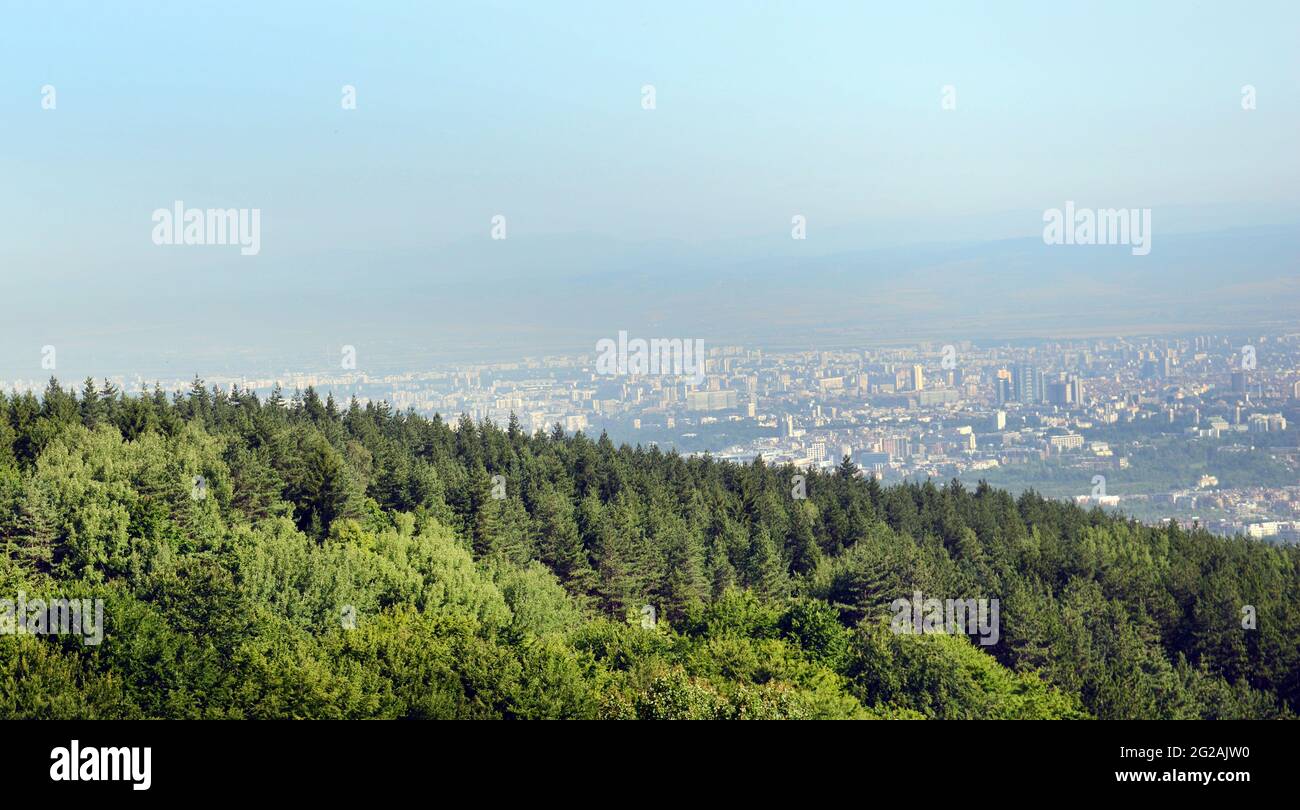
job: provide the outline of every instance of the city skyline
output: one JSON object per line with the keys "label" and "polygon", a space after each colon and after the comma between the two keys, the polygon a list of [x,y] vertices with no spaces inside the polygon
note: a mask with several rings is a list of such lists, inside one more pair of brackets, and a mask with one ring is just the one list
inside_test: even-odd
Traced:
{"label": "city skyline", "polygon": [[[203,382],[218,397],[259,394],[296,407],[306,398],[329,399],[340,414],[354,401],[455,421],[460,416],[526,431],[607,434],[616,442],[745,463],[761,458],[769,464],[830,471],[846,456],[866,474],[885,480],[960,479],[971,486],[986,479],[1017,492],[1025,489],[1119,511],[1150,521],[1174,520],[1219,531],[1300,541],[1300,486],[1290,484],[1300,470],[1296,425],[1300,422],[1300,331],[1268,334],[1150,336],[1083,340],[934,343],[785,352],[737,346],[687,346],[685,366],[669,362],[690,341],[631,338],[625,333],[583,354],[526,357],[504,362],[450,364],[375,375],[356,364],[355,347],[344,347],[340,369],[258,377],[214,377]],[[118,377],[94,383],[123,392],[149,394],[162,382]],[[167,379],[163,392],[189,391],[193,380]],[[642,351],[663,352],[663,364],[635,357],[638,341]],[[46,381],[0,381],[40,393]],[[605,353],[617,345],[624,356],[617,364]]]}
{"label": "city skyline", "polygon": [[[0,718],[64,721],[56,735],[8,735],[14,779],[163,793],[272,783],[300,794],[431,778],[426,725],[354,726],[367,719],[1297,720],[1300,704],[1300,4],[1276,0],[1227,5],[1099,0],[1085,4],[753,0],[615,5],[589,0],[146,3],[0,2],[0,638]],[[1007,730],[987,748],[1005,767],[967,766],[1022,791],[1140,780],[1198,784],[1278,781],[1285,725],[1196,726],[1190,743],[1146,726],[1100,723],[1020,727],[902,724],[866,754],[886,762],[944,732]],[[558,752],[528,784],[553,784],[575,768]],[[696,761],[652,740],[650,767]],[[342,763],[322,777],[305,761],[325,751]],[[237,720],[334,720],[261,726],[249,736]],[[584,763],[584,774],[632,772],[622,764]]]}

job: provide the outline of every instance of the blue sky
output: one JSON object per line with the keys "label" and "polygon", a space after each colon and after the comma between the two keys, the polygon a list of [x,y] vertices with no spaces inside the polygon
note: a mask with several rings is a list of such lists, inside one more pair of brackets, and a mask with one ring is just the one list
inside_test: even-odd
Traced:
{"label": "blue sky", "polygon": [[[506,213],[516,234],[593,232],[617,238],[674,238],[704,242],[788,229],[790,212],[804,213],[817,230],[888,220],[986,216],[1087,199],[1100,206],[1295,205],[1300,124],[1300,17],[1294,4],[1088,3],[919,4],[801,3],[642,4],[250,3],[208,5],[23,3],[6,10],[0,50],[3,170],[10,191],[0,203],[20,257],[57,241],[70,258],[90,246],[124,243],[123,224],[179,196],[198,205],[258,205],[282,235],[280,249],[309,250],[315,241],[417,246],[482,235],[492,213]],[[58,110],[41,111],[39,88],[48,82],[58,89]],[[358,87],[358,110],[340,110],[340,85]],[[1259,109],[1240,110],[1240,86],[1258,87]],[[957,111],[940,110],[940,87],[956,86]],[[640,109],[640,87],[656,86],[658,109]]]}
{"label": "blue sky", "polygon": [[[407,253],[486,240],[492,215],[507,215],[511,237],[681,243],[703,255],[762,254],[766,244],[788,251],[791,214],[809,218],[808,251],[830,251],[903,241],[933,242],[1035,235],[1043,209],[1072,200],[1082,207],[1152,207],[1158,232],[1297,222],[1300,181],[1300,14],[1295,3],[715,3],[263,3],[5,3],[0,36],[0,282],[16,296],[21,276],[100,287],[145,284],[180,267],[220,274],[230,287],[296,259],[330,270],[348,250],[399,258]],[[198,207],[262,208],[262,256],[243,260],[234,252],[176,253],[150,244],[150,212],[177,199]],[[343,84],[357,87],[358,109],[340,109]],[[1257,87],[1258,109],[1240,109],[1243,84]],[[40,89],[55,86],[58,109],[42,111]],[[656,87],[657,110],[641,109],[642,85]],[[956,88],[957,110],[940,109],[941,87]]]}

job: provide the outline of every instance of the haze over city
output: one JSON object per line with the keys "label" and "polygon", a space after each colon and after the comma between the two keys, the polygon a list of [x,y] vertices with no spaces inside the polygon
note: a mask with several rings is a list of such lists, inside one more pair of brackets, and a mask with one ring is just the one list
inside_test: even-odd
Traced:
{"label": "haze over city", "polygon": [[[431,361],[509,359],[541,350],[579,352],[620,329],[760,348],[815,349],[921,340],[1044,339],[1285,325],[1299,303],[1298,63],[1290,41],[1296,11],[1282,2],[1254,14],[1225,9],[1186,16],[1179,4],[1108,5],[1050,12],[1033,3],[865,10],[848,3],[815,15],[795,4],[763,4],[744,16],[678,3],[637,10],[590,4],[562,17],[524,4],[390,7],[378,15],[342,9],[305,20],[298,10],[232,2],[194,27],[180,8],[142,18],[123,8],[13,8],[0,39],[0,69],[10,78],[0,98],[0,167],[14,193],[0,199],[6,314],[0,326],[0,379],[38,378],[41,346],[58,346],[63,375],[281,374],[329,368],[344,344],[372,371],[416,371]],[[1137,257],[1122,245],[1045,245],[1043,212],[1064,206],[1150,211],[1151,252]],[[153,212],[183,205],[260,212],[260,248],[254,256],[228,245],[155,244]],[[1128,21],[1112,26],[1106,7]]]}
{"label": "haze over city", "polygon": [[[1209,482],[1222,463],[1185,462],[1175,479],[1122,484],[1131,459],[1158,466],[1170,447],[1237,447],[1236,431],[1273,435],[1222,459],[1259,461],[1224,476],[1238,487],[1272,487],[1294,469],[1294,413],[1300,272],[1299,58],[1284,43],[1292,28],[1228,10],[1185,16],[1177,4],[1112,5],[1130,20],[1118,30],[1093,8],[1047,12],[1031,3],[806,13],[796,4],[767,3],[742,17],[680,3],[633,11],[591,4],[575,17],[515,3],[319,15],[303,26],[298,11],[236,2],[198,27],[179,25],[180,9],[140,18],[122,9],[18,9],[0,37],[0,68],[15,79],[0,98],[0,165],[19,193],[0,199],[6,314],[0,325],[0,387],[40,392],[49,380],[105,379],[122,391],[187,389],[195,378],[222,389],[302,391],[504,424],[514,412],[529,430],[608,431],[616,440],[737,459],[831,467],[846,455],[879,477],[986,477],[1064,497],[1094,496],[1086,471],[1113,471],[1111,495],[1149,519],[1201,519]],[[602,373],[596,348],[618,334],[707,346],[690,378]],[[1270,490],[1271,507],[1212,503],[1224,531],[1298,517],[1292,494]],[[1262,364],[1239,379],[1242,347],[1259,348]],[[1294,23],[1294,9],[1275,3],[1269,13]],[[1104,26],[1108,57],[1093,49]]]}
{"label": "haze over city", "polygon": [[[804,0],[626,3],[591,0],[227,0],[181,4],[0,1],[0,719],[59,720],[0,738],[7,784],[142,796],[288,791],[297,803],[390,785],[422,797],[432,782],[547,787],[616,803],[634,775],[712,762],[728,742],[715,725],[637,725],[635,746],[572,744],[550,723],[526,741],[508,724],[458,723],[448,747],[428,725],[359,720],[1117,720],[1123,723],[899,723],[844,748],[853,758],[928,777],[931,759],[898,753],[948,751],[958,778],[921,781],[925,793],[1085,796],[1111,782],[1185,782],[1240,801],[1239,784],[1286,785],[1295,753],[1286,723],[1198,723],[1189,735],[1132,720],[1297,720],[1300,698],[1300,4],[1282,0],[1244,3]],[[803,751],[804,725],[747,724],[762,750]],[[759,771],[727,780],[722,793],[781,780]],[[800,790],[843,778],[827,767]]]}

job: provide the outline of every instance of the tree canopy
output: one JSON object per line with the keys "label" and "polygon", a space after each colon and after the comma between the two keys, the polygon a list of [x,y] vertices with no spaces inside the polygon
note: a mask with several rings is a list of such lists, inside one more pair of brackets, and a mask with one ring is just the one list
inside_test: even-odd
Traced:
{"label": "tree canopy", "polygon": [[[288,398],[210,388],[198,379],[187,393],[126,392],[87,379],[78,392],[51,381],[44,394],[0,395],[0,597],[103,599],[104,643],[90,646],[75,636],[0,636],[0,717],[814,718],[1290,718],[1300,706],[1300,549],[1171,526],[1155,527],[1029,494],[930,482],[882,487],[846,461],[829,474],[681,456],[557,429],[528,436],[518,428],[397,412],[384,402],[338,404],[309,388]],[[943,599],[999,599],[1001,626],[994,645],[963,633],[901,634],[890,630],[890,604],[917,591]],[[792,496],[793,475],[806,475],[805,498]]]}

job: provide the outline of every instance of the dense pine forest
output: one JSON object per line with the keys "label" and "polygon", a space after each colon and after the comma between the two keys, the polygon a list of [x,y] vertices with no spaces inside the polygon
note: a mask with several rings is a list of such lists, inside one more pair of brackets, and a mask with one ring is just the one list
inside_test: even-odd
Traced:
{"label": "dense pine forest", "polygon": [[[43,394],[0,394],[0,597],[103,599],[105,636],[99,645],[73,635],[0,635],[0,717],[407,718],[1290,718],[1300,707],[1300,549],[1135,522],[1027,493],[1018,499],[982,483],[881,486],[846,460],[833,473],[807,473],[804,499],[791,490],[795,468],[720,463],[554,430],[545,434],[397,412],[383,403],[338,403],[310,389],[289,397],[210,389],[197,379],[189,392],[126,394],[88,379],[79,392],[52,381]],[[961,634],[895,633],[889,605],[918,591],[940,598],[999,599],[1001,626],[995,645]],[[1254,608],[1255,628],[1242,627],[1246,607]]]}

